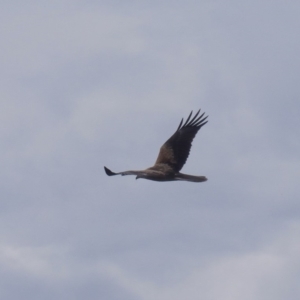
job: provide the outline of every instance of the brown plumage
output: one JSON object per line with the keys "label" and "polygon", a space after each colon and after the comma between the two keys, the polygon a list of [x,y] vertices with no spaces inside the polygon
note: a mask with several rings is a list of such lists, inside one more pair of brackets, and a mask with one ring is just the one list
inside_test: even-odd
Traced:
{"label": "brown plumage", "polygon": [[121,175],[136,175],[136,179],[141,178],[157,181],[179,181],[177,180],[196,182],[202,182],[208,179],[204,176],[197,176],[184,174],[179,172],[185,163],[189,155],[193,140],[200,128],[205,125],[208,121],[205,121],[208,116],[204,117],[204,113],[199,116],[200,110],[191,119],[192,111],[183,125],[183,119],[182,119],[176,131],[162,146],[154,166],[144,170],[134,171],[127,171],[115,173],[104,166],[105,171],[108,176]]}

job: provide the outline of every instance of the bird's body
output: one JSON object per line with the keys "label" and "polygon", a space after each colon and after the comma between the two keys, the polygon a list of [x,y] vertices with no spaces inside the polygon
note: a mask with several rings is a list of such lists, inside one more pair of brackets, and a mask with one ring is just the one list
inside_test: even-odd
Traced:
{"label": "bird's body", "polygon": [[200,128],[208,122],[206,120],[208,116],[202,118],[204,113],[197,118],[197,117],[200,112],[200,109],[190,121],[191,113],[186,121],[182,126],[183,118],[181,121],[176,131],[161,147],[157,160],[153,166],[144,170],[130,171],[115,173],[104,166],[105,171],[108,176],[121,175],[135,175],[136,179],[141,178],[156,181],[179,181],[202,182],[208,179],[204,176],[197,176],[184,174],[179,172],[187,160],[193,140]]}

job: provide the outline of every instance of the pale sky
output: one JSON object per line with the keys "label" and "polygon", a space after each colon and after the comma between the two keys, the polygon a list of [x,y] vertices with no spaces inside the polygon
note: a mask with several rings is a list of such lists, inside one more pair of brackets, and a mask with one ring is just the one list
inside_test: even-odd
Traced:
{"label": "pale sky", "polygon": [[[120,300],[283,300],[298,300],[300,296],[300,118],[299,83],[300,55],[300,1],[239,1],[235,0],[191,1],[13,1],[4,1],[0,13],[0,73],[1,79],[0,134],[1,138],[0,157],[0,298],[6,300],[99,299]],[[160,183],[130,177],[107,177],[103,169],[104,165],[115,171],[146,168],[154,164],[160,147],[175,131],[181,119],[200,108],[209,115],[209,121],[199,132],[194,141],[190,156],[181,172],[208,177],[205,183],[174,182]]]}

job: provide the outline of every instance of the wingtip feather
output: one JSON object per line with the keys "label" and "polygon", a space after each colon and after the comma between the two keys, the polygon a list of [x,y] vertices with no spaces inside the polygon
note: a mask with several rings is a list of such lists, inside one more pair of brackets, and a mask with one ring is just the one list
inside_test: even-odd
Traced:
{"label": "wingtip feather", "polygon": [[192,116],[193,111],[191,111],[191,112],[183,126],[183,127],[187,125],[189,121],[191,116]]}
{"label": "wingtip feather", "polygon": [[181,126],[183,122],[183,118],[182,118],[180,123],[177,129],[177,131],[180,130]]}
{"label": "wingtip feather", "polygon": [[109,176],[112,176],[117,174],[113,172],[104,166],[105,173]]}

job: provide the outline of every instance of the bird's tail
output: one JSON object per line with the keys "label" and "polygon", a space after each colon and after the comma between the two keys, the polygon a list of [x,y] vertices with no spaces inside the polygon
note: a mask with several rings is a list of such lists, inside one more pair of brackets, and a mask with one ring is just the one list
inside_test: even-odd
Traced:
{"label": "bird's tail", "polygon": [[207,178],[204,176],[200,176],[190,175],[181,173],[177,173],[179,174],[176,174],[175,179],[176,177],[176,180],[188,181],[193,182],[202,182],[207,181]]}

